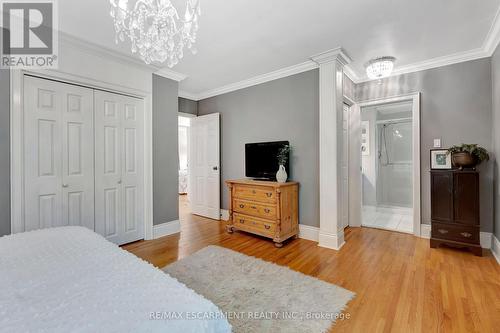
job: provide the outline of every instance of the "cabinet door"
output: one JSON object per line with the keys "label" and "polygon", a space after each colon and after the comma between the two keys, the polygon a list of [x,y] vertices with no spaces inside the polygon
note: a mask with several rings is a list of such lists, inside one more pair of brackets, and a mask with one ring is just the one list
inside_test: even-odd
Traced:
{"label": "cabinet door", "polygon": [[431,219],[437,221],[452,222],[453,218],[453,172],[431,172]]}
{"label": "cabinet door", "polygon": [[479,225],[479,187],[478,174],[473,172],[456,172],[454,175],[454,219],[456,223],[472,225]]}

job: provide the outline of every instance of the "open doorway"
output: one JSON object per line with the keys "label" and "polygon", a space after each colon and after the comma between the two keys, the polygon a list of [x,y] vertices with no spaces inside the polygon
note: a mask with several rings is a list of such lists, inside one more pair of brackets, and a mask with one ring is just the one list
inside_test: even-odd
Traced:
{"label": "open doorway", "polygon": [[361,146],[360,170],[361,186],[361,226],[377,228],[419,235],[420,231],[420,170],[419,125],[419,100],[418,95],[360,103],[359,108],[360,129],[359,133]]}
{"label": "open doorway", "polygon": [[191,213],[190,202],[189,198],[190,194],[190,179],[189,170],[190,148],[190,135],[191,119],[196,116],[187,114],[178,115],[178,149],[179,171],[178,169],[179,183],[178,189],[179,197],[179,214],[181,217]]}

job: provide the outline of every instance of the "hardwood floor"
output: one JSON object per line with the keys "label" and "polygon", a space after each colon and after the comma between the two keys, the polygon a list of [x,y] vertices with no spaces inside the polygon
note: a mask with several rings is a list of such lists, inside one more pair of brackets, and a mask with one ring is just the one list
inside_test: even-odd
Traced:
{"label": "hardwood floor", "polygon": [[428,240],[406,234],[367,228],[348,228],[345,235],[346,243],[339,252],[319,247],[317,243],[301,239],[289,240],[281,249],[275,248],[271,240],[239,232],[229,235],[224,231],[224,223],[190,215],[185,197],[181,197],[180,209],[181,233],[150,241],[140,241],[123,247],[129,251],[159,267],[166,265],[191,254],[208,245],[213,244],[228,248],[278,264],[340,286],[355,292],[356,296],[344,312],[350,315],[349,319],[339,320],[330,332],[498,332],[500,327],[500,267],[490,252],[483,250],[483,257],[477,257],[468,252],[446,248],[430,249]]}

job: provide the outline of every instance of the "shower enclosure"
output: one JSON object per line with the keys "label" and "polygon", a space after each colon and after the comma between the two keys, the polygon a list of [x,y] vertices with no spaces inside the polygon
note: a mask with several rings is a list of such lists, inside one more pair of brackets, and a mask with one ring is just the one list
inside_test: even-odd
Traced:
{"label": "shower enclosure", "polygon": [[363,108],[361,112],[363,142],[362,155],[363,210],[362,215],[362,225],[410,233],[413,233],[413,176],[413,152],[412,147],[413,143],[411,103],[386,104]]}

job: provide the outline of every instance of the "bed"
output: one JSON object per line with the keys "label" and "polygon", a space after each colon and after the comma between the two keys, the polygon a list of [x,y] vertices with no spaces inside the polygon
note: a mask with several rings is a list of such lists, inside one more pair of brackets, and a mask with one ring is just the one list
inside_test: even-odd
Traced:
{"label": "bed", "polygon": [[7,332],[212,332],[231,332],[231,327],[219,309],[211,302],[160,270],[109,242],[99,235],[83,227],[59,227],[0,237],[0,332]]}

